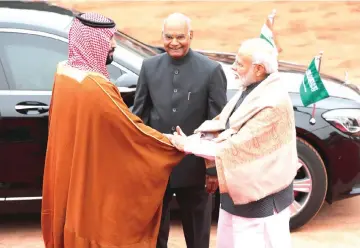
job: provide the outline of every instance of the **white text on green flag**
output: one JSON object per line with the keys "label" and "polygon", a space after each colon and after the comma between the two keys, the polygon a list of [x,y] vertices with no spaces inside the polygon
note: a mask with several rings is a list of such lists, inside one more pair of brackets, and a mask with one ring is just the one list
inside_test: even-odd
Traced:
{"label": "white text on green flag", "polygon": [[329,95],[322,81],[320,74],[318,70],[318,65],[317,63],[320,58],[319,57],[315,57],[311,62],[305,73],[303,81],[301,85],[300,86],[300,95],[302,102],[305,107],[311,104],[315,103],[328,97],[329,97]]}

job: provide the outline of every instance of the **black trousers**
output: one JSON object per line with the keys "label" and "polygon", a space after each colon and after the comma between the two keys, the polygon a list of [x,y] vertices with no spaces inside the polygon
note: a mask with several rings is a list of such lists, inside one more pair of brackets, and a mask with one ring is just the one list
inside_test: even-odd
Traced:
{"label": "black trousers", "polygon": [[157,242],[157,248],[167,248],[170,228],[170,210],[169,205],[174,193],[176,194],[176,199],[179,205],[181,213],[181,217],[185,239],[186,240],[187,248],[209,248],[212,208],[212,200],[211,195],[207,193],[204,187],[191,187],[171,189],[168,187],[165,193],[163,203],[163,208],[158,239]]}

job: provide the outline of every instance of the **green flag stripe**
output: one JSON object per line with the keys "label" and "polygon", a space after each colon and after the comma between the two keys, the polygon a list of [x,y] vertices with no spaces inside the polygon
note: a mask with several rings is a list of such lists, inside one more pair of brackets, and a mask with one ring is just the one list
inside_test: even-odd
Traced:
{"label": "green flag stripe", "polygon": [[274,47],[273,43],[266,37],[261,33],[260,36],[260,38],[264,39],[270,44]]}

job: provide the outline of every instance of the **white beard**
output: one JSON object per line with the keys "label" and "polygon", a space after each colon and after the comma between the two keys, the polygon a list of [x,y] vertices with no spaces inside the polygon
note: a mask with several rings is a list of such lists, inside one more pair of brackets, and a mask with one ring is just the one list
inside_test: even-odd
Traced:
{"label": "white beard", "polygon": [[241,76],[236,73],[237,78],[235,80],[238,87],[243,89],[247,87],[249,85],[255,82],[256,81],[252,78],[253,72],[253,67],[250,68],[250,69],[245,75]]}

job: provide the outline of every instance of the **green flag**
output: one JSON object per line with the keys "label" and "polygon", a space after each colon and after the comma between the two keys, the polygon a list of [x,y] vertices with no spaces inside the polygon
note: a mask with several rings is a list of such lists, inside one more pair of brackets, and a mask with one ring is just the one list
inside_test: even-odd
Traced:
{"label": "green flag", "polygon": [[305,73],[303,81],[301,85],[300,86],[300,94],[303,105],[306,107],[309,105],[317,102],[328,97],[329,97],[329,95],[322,81],[318,70],[315,62],[317,58],[314,58],[307,69]]}
{"label": "green flag", "polygon": [[266,41],[274,48],[275,48],[276,52],[281,52],[282,49],[276,46],[278,45],[275,39],[273,31],[274,19],[276,14],[276,10],[274,9],[270,15],[269,14],[267,18],[261,29],[260,36],[260,38],[265,40]]}
{"label": "green flag", "polygon": [[261,29],[260,38],[261,38],[265,40],[272,46],[275,48],[276,48],[275,43],[273,38],[273,34],[271,30],[268,26],[266,22]]}

